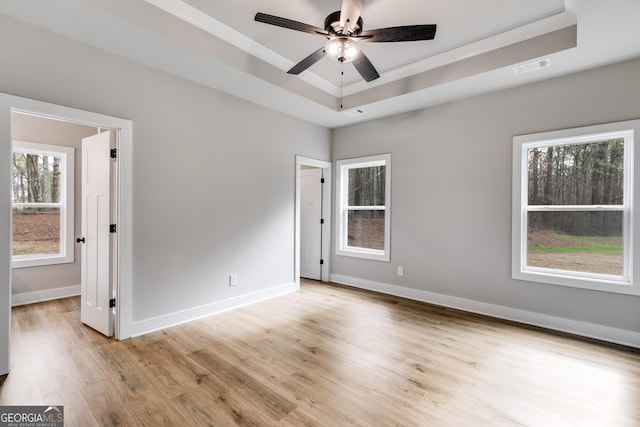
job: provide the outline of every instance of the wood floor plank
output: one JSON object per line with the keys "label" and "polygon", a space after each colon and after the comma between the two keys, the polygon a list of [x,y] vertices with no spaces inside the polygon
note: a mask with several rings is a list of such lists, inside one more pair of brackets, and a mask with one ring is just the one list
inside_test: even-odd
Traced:
{"label": "wood floor plank", "polygon": [[56,388],[56,391],[48,394],[43,394],[43,401],[47,404],[53,404],[64,407],[65,426],[96,426],[100,425],[93,415],[92,408],[87,403],[83,394],[84,390],[80,389],[70,390],[71,389]]}
{"label": "wood floor plank", "polygon": [[39,405],[44,404],[36,375],[28,366],[20,366],[11,370],[10,375],[6,376],[1,382],[0,399],[3,405]]}
{"label": "wood floor plank", "polygon": [[229,386],[232,390],[236,391],[244,396],[244,401],[250,403],[251,411],[259,414],[260,419],[272,420],[276,421],[282,418],[295,409],[295,405],[290,401],[274,392],[258,378],[254,377],[244,370],[242,366],[237,366],[228,362],[225,358],[218,353],[216,348],[199,350],[187,356],[209,370],[211,374]]}
{"label": "wood floor plank", "polygon": [[640,426],[640,351],[413,301],[324,283],[304,281],[299,292],[121,342],[106,338],[81,324],[78,297],[14,308],[12,320],[12,373],[0,382],[0,404],[64,404],[68,426],[232,426],[510,426]]}

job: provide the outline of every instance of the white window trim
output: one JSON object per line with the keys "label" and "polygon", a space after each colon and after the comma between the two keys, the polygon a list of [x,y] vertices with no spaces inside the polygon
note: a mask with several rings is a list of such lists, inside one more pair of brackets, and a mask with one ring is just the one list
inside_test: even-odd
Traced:
{"label": "white window trim", "polygon": [[[377,155],[336,161],[337,166],[336,171],[337,176],[336,213],[337,222],[336,231],[336,255],[353,257],[388,262],[390,261],[391,189],[391,154]],[[348,192],[344,184],[347,180],[347,170],[354,168],[360,168],[378,166],[386,166],[385,173],[385,206],[371,206],[352,208],[350,210],[385,210],[384,250],[364,248],[349,246],[347,238],[348,208]]]}
{"label": "white window trim", "polygon": [[74,245],[73,241],[75,230],[75,196],[74,192],[75,186],[75,149],[72,147],[52,145],[22,141],[13,141],[14,151],[38,154],[47,153],[53,155],[62,155],[61,180],[61,202],[57,204],[40,204],[44,207],[60,207],[60,253],[53,255],[24,255],[12,256],[12,268],[21,268],[70,263],[74,262]]}
{"label": "white window trim", "polygon": [[[640,284],[634,282],[634,271],[640,271],[640,259],[634,255],[634,245],[640,242],[640,229],[637,225],[637,213],[634,208],[634,201],[640,198],[640,185],[634,185],[634,165],[640,165],[640,150],[635,149],[635,139],[640,133],[640,120],[621,122],[519,136],[514,137],[513,142],[512,256],[512,278],[520,280],[624,294],[640,295]],[[624,156],[624,205],[616,206],[561,206],[551,208],[542,206],[528,207],[527,196],[528,169],[526,152],[532,147],[586,143],[599,140],[625,137]],[[546,211],[544,210],[597,211],[623,211],[623,242],[624,270],[622,276],[615,276],[531,267],[526,266],[527,256],[527,211]]]}

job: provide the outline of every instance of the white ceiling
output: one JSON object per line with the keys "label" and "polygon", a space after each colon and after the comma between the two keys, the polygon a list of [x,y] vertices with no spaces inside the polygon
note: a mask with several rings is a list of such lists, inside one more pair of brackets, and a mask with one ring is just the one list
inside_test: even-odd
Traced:
{"label": "white ceiling", "polygon": [[[325,43],[322,37],[255,22],[253,18],[258,11],[280,16],[323,28],[326,15],[341,8],[341,0],[250,0],[227,2],[218,0],[79,0],[31,1],[0,0],[0,13],[10,16],[99,48],[326,127],[333,128],[435,105],[466,97],[584,70],[640,56],[640,0],[367,0],[362,14],[365,29],[414,24],[438,24],[435,40],[404,43],[362,43],[362,48],[382,77],[370,83],[364,82],[351,65],[334,63],[325,58],[297,77],[286,74],[286,70]],[[551,67],[515,76],[512,67],[550,58]],[[364,113],[352,115],[358,109]]]}

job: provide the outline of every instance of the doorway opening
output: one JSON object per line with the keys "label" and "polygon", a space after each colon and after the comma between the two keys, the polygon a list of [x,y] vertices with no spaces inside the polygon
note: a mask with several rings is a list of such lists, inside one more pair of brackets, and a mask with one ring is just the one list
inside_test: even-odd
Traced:
{"label": "doorway opening", "polygon": [[332,186],[331,181],[331,163],[304,157],[296,156],[296,223],[295,278],[298,285],[301,277],[315,280],[328,281],[330,273],[331,199]]}
{"label": "doorway opening", "polygon": [[78,295],[81,296],[81,322],[108,337],[114,336],[116,309],[109,301],[115,301],[117,290],[117,237],[107,231],[117,217],[118,185],[117,151],[119,131],[34,114],[14,111],[11,116],[12,144],[12,171],[11,175],[12,213],[12,306],[22,305]]}
{"label": "doorway opening", "polygon": [[[131,338],[132,263],[132,122],[127,120],[0,93],[0,150],[3,155],[11,156],[13,142],[12,117],[14,113],[39,117],[112,131],[117,137],[117,172],[118,180],[114,188],[115,213],[111,220],[117,227],[117,232],[113,234],[112,253],[114,269],[112,273],[116,284],[115,290],[116,314],[114,318],[114,336],[118,339]],[[0,276],[4,277],[0,284],[0,293],[7,296],[0,304],[0,338],[2,351],[0,353],[0,374],[8,373],[10,364],[12,287],[11,276],[12,239],[11,235],[12,221],[12,209],[7,205],[0,215],[0,234],[7,237],[5,249],[0,250],[0,255],[10,258],[0,268]],[[0,166],[0,176],[5,176],[1,192],[6,195],[5,200],[10,200],[11,179],[10,162],[6,162],[4,166]],[[56,290],[49,299],[56,298]]]}

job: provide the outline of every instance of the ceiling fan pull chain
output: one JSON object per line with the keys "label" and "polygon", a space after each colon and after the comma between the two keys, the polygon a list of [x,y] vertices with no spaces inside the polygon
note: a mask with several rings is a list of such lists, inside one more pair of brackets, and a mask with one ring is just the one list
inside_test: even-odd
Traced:
{"label": "ceiling fan pull chain", "polygon": [[343,87],[344,69],[344,64],[341,64],[341,72],[340,91],[340,110],[344,109],[343,108]]}

